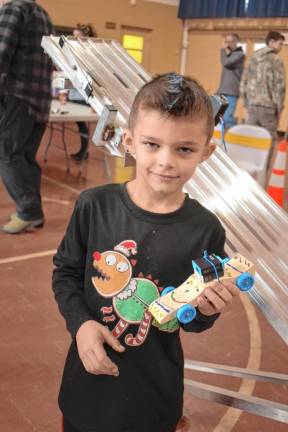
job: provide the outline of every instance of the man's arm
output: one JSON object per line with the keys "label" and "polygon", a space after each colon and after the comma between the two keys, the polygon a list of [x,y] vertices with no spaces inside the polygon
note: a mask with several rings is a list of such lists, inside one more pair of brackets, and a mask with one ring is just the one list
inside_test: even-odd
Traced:
{"label": "man's arm", "polygon": [[286,88],[285,83],[285,70],[283,62],[280,58],[277,58],[275,64],[273,72],[273,76],[271,80],[269,81],[271,94],[272,94],[273,100],[275,104],[277,107],[277,111],[278,115],[280,115],[284,105],[285,92]]}
{"label": "man's arm", "polygon": [[0,76],[1,78],[9,73],[10,65],[12,59],[16,49],[24,23],[24,20],[19,8],[11,3],[6,4],[0,8]]}
{"label": "man's arm", "polygon": [[227,68],[229,69],[231,68],[232,70],[235,66],[244,61],[244,53],[241,51],[229,51],[231,52],[227,54],[225,50],[225,49],[222,48],[221,51],[221,60],[222,66]]}
{"label": "man's arm", "polygon": [[247,69],[248,68],[244,69],[243,75],[241,80],[240,83],[239,92],[240,90],[240,97],[244,98],[243,99],[243,103],[246,108],[247,108],[248,103],[247,98]]}
{"label": "man's arm", "polygon": [[80,196],[73,213],[64,237],[53,260],[55,267],[53,274],[53,281],[52,286],[59,309],[66,321],[67,328],[74,338],[80,326],[86,321],[94,319],[86,303],[84,289],[84,276],[86,259],[88,235],[88,230],[87,226],[89,219],[88,212],[85,208]]}

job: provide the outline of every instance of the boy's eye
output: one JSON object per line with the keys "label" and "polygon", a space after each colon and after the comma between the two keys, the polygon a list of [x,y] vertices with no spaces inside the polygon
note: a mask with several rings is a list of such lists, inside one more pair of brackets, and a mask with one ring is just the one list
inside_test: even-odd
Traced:
{"label": "boy's eye", "polygon": [[178,149],[180,150],[179,151],[182,153],[188,154],[193,152],[196,151],[188,147],[182,147]]}
{"label": "boy's eye", "polygon": [[147,141],[145,141],[144,144],[147,148],[151,149],[155,149],[159,148],[159,145],[155,143]]}

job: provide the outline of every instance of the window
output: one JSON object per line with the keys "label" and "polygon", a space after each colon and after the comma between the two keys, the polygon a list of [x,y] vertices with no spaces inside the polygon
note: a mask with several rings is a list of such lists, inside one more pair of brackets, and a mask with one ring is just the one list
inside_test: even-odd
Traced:
{"label": "window", "polygon": [[266,45],[266,43],[262,42],[264,43],[255,43],[254,46],[254,51],[259,50],[261,48],[265,47]]}
{"label": "window", "polygon": [[243,52],[246,54],[247,48],[247,44],[245,43],[238,43],[238,46],[242,47]]}
{"label": "window", "polygon": [[124,48],[126,49],[130,56],[131,56],[135,59],[137,63],[142,64],[143,62],[144,42],[144,37],[142,36],[128,34],[124,34],[123,37],[123,41],[122,43]]}

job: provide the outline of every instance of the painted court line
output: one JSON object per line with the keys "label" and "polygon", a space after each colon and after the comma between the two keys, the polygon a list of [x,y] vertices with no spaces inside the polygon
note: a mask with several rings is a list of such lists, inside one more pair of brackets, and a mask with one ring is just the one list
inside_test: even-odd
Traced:
{"label": "painted court line", "polygon": [[46,197],[42,197],[42,202],[54,203],[58,204],[69,205],[70,203],[70,201],[66,200],[62,200],[51,198]]}
{"label": "painted court line", "polygon": [[23,255],[12,257],[1,259],[0,260],[0,265],[3,264],[7,264],[22,261],[37,258],[43,257],[50,256],[54,255],[56,253],[56,249],[54,250],[50,250],[36,253]]}
{"label": "painted court line", "polygon": [[[240,299],[244,307],[246,314],[249,327],[250,340],[249,347],[249,354],[246,368],[250,369],[259,370],[262,352],[262,344],[261,329],[255,309],[248,297],[244,295],[240,295]],[[217,426],[214,428],[213,432],[232,432],[243,411],[230,407],[223,416]],[[238,392],[247,395],[252,395],[257,381],[242,379]]]}
{"label": "painted court line", "polygon": [[82,191],[69,186],[66,184],[53,179],[45,175],[42,175],[41,177],[51,183],[58,186],[63,188],[69,191],[78,195],[82,192]]}

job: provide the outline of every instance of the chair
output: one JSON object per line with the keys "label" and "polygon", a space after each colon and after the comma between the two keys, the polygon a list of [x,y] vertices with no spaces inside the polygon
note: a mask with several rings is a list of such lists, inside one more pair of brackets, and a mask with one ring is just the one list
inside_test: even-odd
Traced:
{"label": "chair", "polygon": [[263,127],[241,124],[242,125],[237,125],[230,128],[225,135],[225,139],[228,156],[242,169],[247,172],[263,187],[265,186],[267,161],[272,142],[270,133]]}

